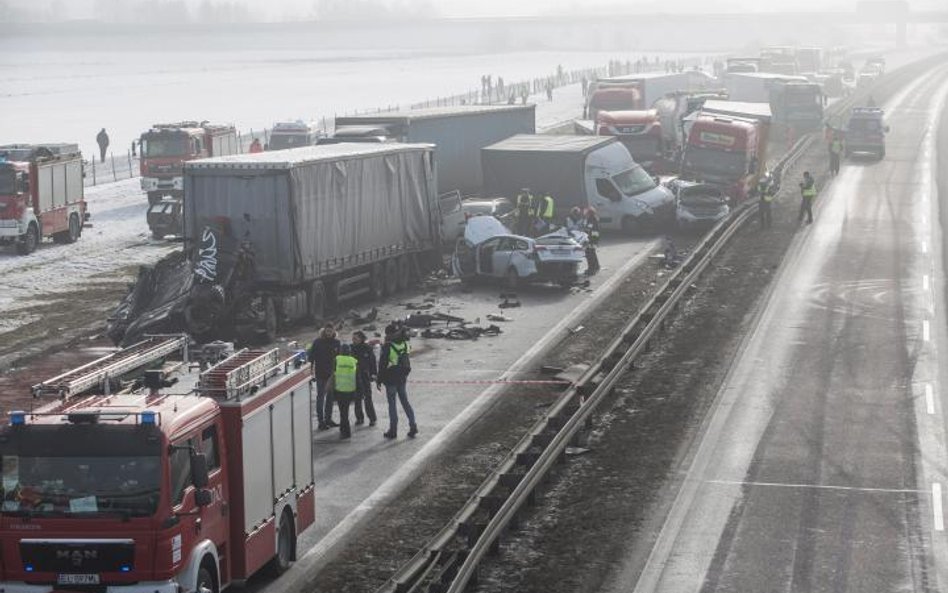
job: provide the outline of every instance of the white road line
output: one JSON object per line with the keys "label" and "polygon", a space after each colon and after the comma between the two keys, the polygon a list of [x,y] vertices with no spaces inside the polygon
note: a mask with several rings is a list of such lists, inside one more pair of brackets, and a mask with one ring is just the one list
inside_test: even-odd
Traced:
{"label": "white road line", "polygon": [[923,281],[922,279],[923,289],[925,291],[929,291],[930,281],[929,275],[925,274],[927,275],[923,275]]}
{"label": "white road line", "polygon": [[932,491],[934,522],[934,529],[937,531],[944,531],[943,503],[942,502],[942,488],[940,483],[936,482],[932,484]]}
{"label": "white road line", "polygon": [[928,242],[923,240],[921,243],[921,250],[923,254],[927,254],[928,250]]}
{"label": "white road line", "polygon": [[933,387],[931,383],[925,383],[924,389],[925,393],[926,409],[928,414],[931,415],[935,413],[934,402],[934,398]]}
{"label": "white road line", "polygon": [[705,483],[710,484],[735,485],[746,486],[784,488],[801,489],[813,489],[843,491],[851,491],[877,493],[919,493],[923,490],[913,489],[851,486],[795,483],[758,482],[752,481],[712,480],[706,480]]}
{"label": "white road line", "polygon": [[923,320],[923,340],[927,343],[930,339],[930,322],[927,320]]}

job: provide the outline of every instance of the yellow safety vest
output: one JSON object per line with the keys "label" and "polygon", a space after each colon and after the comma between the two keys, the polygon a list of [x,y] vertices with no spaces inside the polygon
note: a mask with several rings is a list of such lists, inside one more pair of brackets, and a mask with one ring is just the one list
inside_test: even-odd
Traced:
{"label": "yellow safety vest", "polygon": [[357,360],[355,357],[344,355],[337,355],[335,359],[334,384],[335,391],[345,393],[354,393],[356,390]]}
{"label": "yellow safety vest", "polygon": [[764,202],[769,203],[773,201],[775,196],[773,192],[769,190],[765,190],[762,194],[762,198]]}
{"label": "yellow safety vest", "polygon": [[802,191],[802,195],[804,198],[811,199],[816,197],[817,193],[816,187],[814,183],[808,187],[804,187]]}
{"label": "yellow safety vest", "polygon": [[406,343],[402,343],[400,348],[397,343],[394,342],[390,344],[388,357],[389,361],[389,367],[393,368],[398,366],[399,358],[402,353],[410,353],[410,345]]}
{"label": "yellow safety vest", "polygon": [[540,209],[541,214],[540,215],[542,219],[549,220],[553,220],[554,214],[555,202],[551,196],[545,196],[543,199],[543,203]]}
{"label": "yellow safety vest", "polygon": [[833,154],[839,154],[842,152],[843,148],[842,143],[838,140],[834,140],[831,144],[831,150]]}

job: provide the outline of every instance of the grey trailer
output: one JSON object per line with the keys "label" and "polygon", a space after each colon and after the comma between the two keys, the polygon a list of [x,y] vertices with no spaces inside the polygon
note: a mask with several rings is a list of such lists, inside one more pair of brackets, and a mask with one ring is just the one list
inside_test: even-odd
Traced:
{"label": "grey trailer", "polygon": [[473,105],[416,109],[336,118],[336,135],[345,136],[347,129],[376,129],[370,141],[378,142],[379,132],[384,132],[387,137],[399,142],[435,144],[438,164],[438,193],[459,190],[464,194],[479,192],[482,186],[480,152],[482,148],[517,134],[534,134],[536,129],[535,105]]}

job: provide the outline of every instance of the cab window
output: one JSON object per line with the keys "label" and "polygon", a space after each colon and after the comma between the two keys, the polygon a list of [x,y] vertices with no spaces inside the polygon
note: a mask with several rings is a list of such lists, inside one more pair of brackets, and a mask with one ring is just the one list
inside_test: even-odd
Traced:
{"label": "cab window", "polygon": [[608,179],[602,178],[596,179],[596,187],[599,194],[604,197],[615,202],[621,200],[621,196],[615,186]]}
{"label": "cab window", "polygon": [[193,439],[187,439],[173,444],[173,448],[170,455],[172,507],[180,505],[183,500],[185,491],[191,484],[190,450],[194,445]]}
{"label": "cab window", "polygon": [[218,443],[217,430],[216,426],[213,425],[206,428],[202,433],[202,441],[201,452],[205,455],[208,471],[212,472],[220,467],[220,463]]}

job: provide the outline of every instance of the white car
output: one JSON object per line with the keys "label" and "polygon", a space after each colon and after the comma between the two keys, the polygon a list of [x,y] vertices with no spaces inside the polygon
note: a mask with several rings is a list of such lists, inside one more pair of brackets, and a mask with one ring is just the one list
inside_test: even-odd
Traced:
{"label": "white car", "polygon": [[579,267],[585,260],[585,244],[587,237],[585,233],[562,229],[535,239],[513,234],[496,219],[488,216],[478,216],[468,220],[464,236],[458,240],[452,262],[452,268],[455,275],[465,281],[481,278],[503,279],[510,288],[524,282],[551,282],[567,286],[577,280]]}
{"label": "white car", "polygon": [[720,187],[708,184],[696,183],[677,179],[668,183],[668,187],[673,191],[676,197],[676,221],[679,229],[700,228],[710,227],[730,214],[728,199]]}

